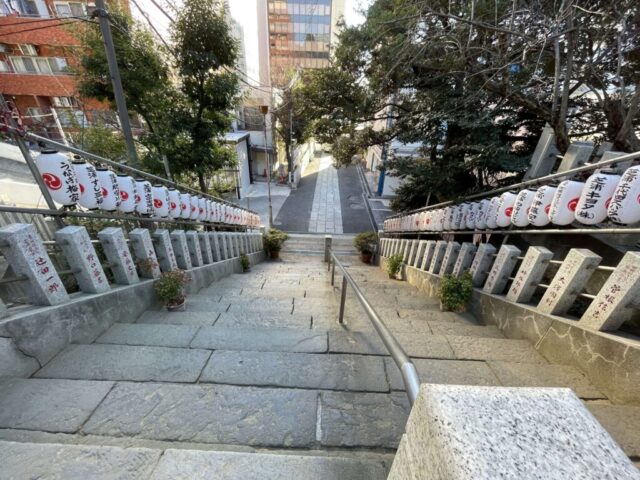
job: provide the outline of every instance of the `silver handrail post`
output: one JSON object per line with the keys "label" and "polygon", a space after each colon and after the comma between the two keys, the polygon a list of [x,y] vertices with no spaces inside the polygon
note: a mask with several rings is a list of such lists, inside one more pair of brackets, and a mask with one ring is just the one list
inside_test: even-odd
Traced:
{"label": "silver handrail post", "polygon": [[[346,298],[347,280],[346,276],[343,276],[342,286],[341,297],[340,306],[339,319],[339,323],[342,324],[344,323],[344,314]],[[334,261],[334,266],[335,264],[335,259]]]}
{"label": "silver handrail post", "polygon": [[335,276],[335,262],[331,262],[330,260],[330,264],[332,264],[331,284],[333,287],[335,282],[335,280],[334,282]]}

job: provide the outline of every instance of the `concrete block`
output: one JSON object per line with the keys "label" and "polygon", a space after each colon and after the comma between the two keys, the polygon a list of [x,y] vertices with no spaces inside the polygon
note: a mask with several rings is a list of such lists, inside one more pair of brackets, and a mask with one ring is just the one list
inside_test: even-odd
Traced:
{"label": "concrete block", "polygon": [[203,265],[203,259],[199,241],[198,232],[191,230],[186,232],[185,236],[189,253],[191,259],[191,263],[193,267],[198,267]]}
{"label": "concrete block", "polygon": [[495,254],[496,250],[494,246],[485,242],[479,246],[475,255],[469,271],[472,276],[472,280],[474,287],[481,287],[484,283],[487,276]]}
{"label": "concrete block", "polygon": [[452,275],[457,277],[466,271],[470,269],[472,263],[476,253],[477,247],[473,243],[467,242],[463,242],[461,246],[452,271]]}
{"label": "concrete block", "polygon": [[410,240],[409,243],[408,254],[406,260],[406,264],[410,266],[412,266],[414,262],[414,258],[416,254],[416,250],[418,245],[418,240]]}
{"label": "concrete block", "polygon": [[74,272],[74,276],[81,290],[87,293],[98,293],[106,291],[110,289],[109,283],[88,233],[85,227],[77,226],[68,226],[55,232],[55,237],[69,265]]}
{"label": "concrete block", "polygon": [[134,254],[139,262],[140,276],[144,278],[159,278],[161,274],[160,264],[156,255],[149,230],[142,228],[138,228],[129,232],[129,236]]}
{"label": "concrete block", "polygon": [[407,438],[412,451],[420,453],[412,458],[414,471],[427,472],[432,479],[491,480],[498,478],[543,479],[556,480],[574,478],[599,480],[604,478],[639,479],[640,474],[621,449],[573,393],[567,389],[520,388],[438,385],[423,385],[407,424]]}
{"label": "concrete block", "polygon": [[433,254],[431,263],[429,269],[429,273],[436,274],[440,271],[442,262],[447,248],[447,241],[437,241]]}
{"label": "concrete block", "polygon": [[550,260],[553,258],[553,253],[545,247],[534,247],[528,249],[515,277],[507,294],[507,300],[519,303],[526,303],[531,299],[536,290],[538,285],[543,277]]}
{"label": "concrete block", "polygon": [[517,262],[517,258],[521,253],[520,249],[512,245],[502,245],[494,262],[483,288],[484,293],[499,294],[503,292],[509,277],[511,274]]}
{"label": "concrete block", "polygon": [[213,261],[218,262],[222,260],[221,248],[219,234],[218,232],[209,232],[210,243],[212,250]]}
{"label": "concrete block", "polygon": [[435,250],[436,244],[436,240],[429,240],[426,242],[425,249],[421,262],[420,269],[425,270],[430,267],[433,255]]}
{"label": "concrete block", "polygon": [[11,224],[0,229],[0,250],[5,258],[10,264],[16,275],[27,277],[29,284],[27,294],[31,302],[36,305],[57,305],[67,302],[69,298],[62,282],[35,228],[33,224]]}
{"label": "concrete block", "polygon": [[209,264],[213,263],[212,251],[210,243],[210,237],[209,232],[198,232],[198,237],[203,263],[204,264]]}
{"label": "concrete block", "polygon": [[153,234],[153,238],[156,248],[158,261],[163,272],[177,270],[178,266],[175,254],[173,248],[169,231],[165,229],[157,229]]}
{"label": "concrete block", "polygon": [[187,270],[192,268],[191,257],[189,251],[185,232],[182,230],[173,230],[170,235],[173,248],[178,266],[180,269]]}
{"label": "concrete block", "polygon": [[640,306],[640,252],[627,252],[607,280],[583,315],[579,323],[583,327],[601,331],[615,331],[632,316],[633,312],[629,307],[634,304]]}
{"label": "concrete block", "polygon": [[108,227],[98,233],[98,237],[103,248],[105,255],[110,263],[110,267],[115,279],[115,283],[123,285],[129,285],[140,282],[136,267],[126,242],[123,230],[117,227]]}
{"label": "concrete block", "polygon": [[447,242],[447,244],[445,252],[439,272],[439,275],[443,275],[452,273],[460,248],[460,243],[453,241]]}

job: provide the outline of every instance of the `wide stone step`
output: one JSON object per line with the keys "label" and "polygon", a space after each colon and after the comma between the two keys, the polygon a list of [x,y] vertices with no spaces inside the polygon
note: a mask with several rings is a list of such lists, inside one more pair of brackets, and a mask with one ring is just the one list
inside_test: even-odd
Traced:
{"label": "wide stone step", "polygon": [[233,311],[220,314],[215,326],[243,328],[264,327],[296,328],[311,329],[311,316],[307,314],[284,314],[281,312],[264,311],[254,310],[250,315],[245,312],[239,311]]}
{"label": "wide stone step", "polygon": [[225,384],[303,388],[348,391],[389,392],[389,386],[386,375],[383,359],[379,357],[337,354],[316,354],[281,352],[214,351],[200,377],[200,383],[208,382]]}
{"label": "wide stone step", "polygon": [[195,325],[148,324],[136,324],[116,323],[97,339],[94,343],[146,346],[177,347],[188,348],[199,330],[199,326]]}
{"label": "wide stone step", "polygon": [[385,461],[366,458],[346,458],[335,456],[321,456],[189,450],[137,448],[128,448],[101,446],[23,443],[0,441],[0,461],[3,478],[59,478],[67,480],[75,480],[116,478],[122,480],[150,479],[155,480],[192,480],[218,478],[229,480],[259,479],[266,480],[303,478],[309,480],[346,479],[355,480],[384,480],[388,472],[388,465]]}
{"label": "wide stone step", "polygon": [[179,325],[213,325],[222,314],[218,312],[179,312],[157,311],[145,311],[136,321],[137,324],[156,324]]}

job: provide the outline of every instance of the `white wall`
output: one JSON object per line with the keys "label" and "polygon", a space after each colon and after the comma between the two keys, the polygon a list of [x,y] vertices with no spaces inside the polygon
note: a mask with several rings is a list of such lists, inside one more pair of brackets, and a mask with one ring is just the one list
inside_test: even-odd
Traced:
{"label": "white wall", "polygon": [[240,178],[239,182],[240,190],[240,194],[243,199],[248,190],[251,182],[249,170],[249,159],[246,140],[244,140],[236,144],[236,149],[238,161],[238,167]]}

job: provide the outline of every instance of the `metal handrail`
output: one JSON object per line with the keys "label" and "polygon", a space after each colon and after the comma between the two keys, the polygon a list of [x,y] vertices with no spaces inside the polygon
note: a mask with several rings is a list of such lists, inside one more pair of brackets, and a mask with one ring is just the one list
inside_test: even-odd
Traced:
{"label": "metal handrail", "polygon": [[339,267],[343,275],[339,322],[343,324],[346,295],[346,290],[347,284],[351,286],[358,300],[363,307],[386,348],[390,354],[401,373],[402,377],[409,399],[410,404],[413,405],[419,392],[420,382],[418,374],[414,364],[366,298],[350,275],[329,247],[330,255],[328,269],[332,270],[331,284],[334,285],[335,271],[335,265]]}
{"label": "metal handrail", "polygon": [[613,234],[635,234],[640,233],[640,228],[628,228],[623,226],[614,228],[587,228],[565,229],[514,229],[494,230],[490,229],[482,230],[457,230],[435,231],[417,230],[395,231],[385,231],[384,235],[388,236],[399,235],[441,235],[445,234],[462,235],[484,234],[488,235],[492,234],[499,235],[524,234],[549,234],[553,235],[560,234],[578,234],[595,235],[602,234],[606,235]]}

